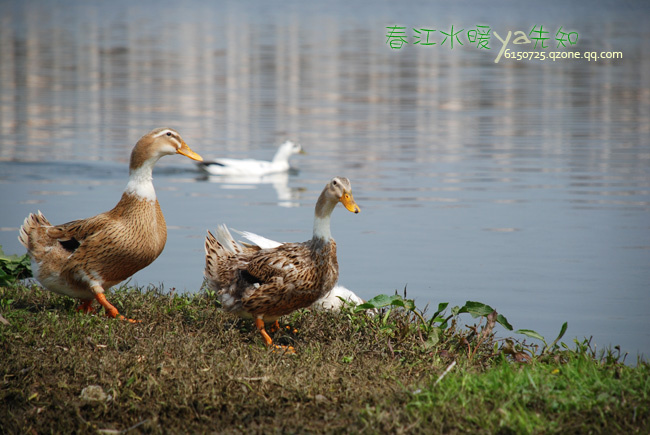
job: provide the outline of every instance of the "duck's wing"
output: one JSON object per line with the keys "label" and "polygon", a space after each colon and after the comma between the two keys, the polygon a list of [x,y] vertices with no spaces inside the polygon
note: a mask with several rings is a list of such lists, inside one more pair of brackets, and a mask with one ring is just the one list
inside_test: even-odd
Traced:
{"label": "duck's wing", "polygon": [[240,270],[238,278],[248,289],[242,299],[242,305],[245,310],[255,315],[278,316],[287,314],[297,309],[307,307],[320,297],[323,292],[331,289],[338,277],[338,265],[336,259],[336,247],[334,242],[316,256],[307,243],[290,243],[284,244],[274,249],[265,249],[253,254]]}
{"label": "duck's wing", "polygon": [[276,248],[260,250],[247,261],[246,272],[257,279],[259,283],[265,283],[277,278],[281,278],[293,282],[303,274],[308,274],[316,267],[311,256],[311,252],[308,247],[301,243],[287,243]]}
{"label": "duck's wing", "polygon": [[61,225],[51,225],[39,210],[38,214],[29,214],[20,230],[19,239],[38,262],[46,255],[52,255],[59,252],[66,257],[74,253],[89,240],[107,231],[108,220],[105,214],[85,219],[72,221]]}
{"label": "duck's wing", "polygon": [[106,237],[110,238],[117,231],[111,226],[111,221],[104,213],[90,218],[72,221],[64,224],[48,227],[45,228],[45,236],[53,242],[55,241],[68,252],[73,253],[83,245],[89,242]]}

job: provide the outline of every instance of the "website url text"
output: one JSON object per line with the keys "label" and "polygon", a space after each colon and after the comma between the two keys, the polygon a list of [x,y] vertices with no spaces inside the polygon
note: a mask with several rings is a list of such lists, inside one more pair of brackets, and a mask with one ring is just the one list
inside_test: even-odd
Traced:
{"label": "website url text", "polygon": [[623,59],[623,53],[619,52],[606,51],[598,52],[560,51],[542,52],[544,51],[514,51],[510,49],[506,49],[503,55],[505,58],[519,61],[526,60],[535,60],[544,61],[549,59],[555,61],[561,59],[585,59],[590,62],[602,59]]}

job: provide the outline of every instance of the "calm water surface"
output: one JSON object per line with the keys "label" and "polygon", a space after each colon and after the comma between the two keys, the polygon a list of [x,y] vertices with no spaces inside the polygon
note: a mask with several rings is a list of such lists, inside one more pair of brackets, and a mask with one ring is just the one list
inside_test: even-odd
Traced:
{"label": "calm water surface", "polygon": [[[309,154],[292,158],[295,172],[262,180],[204,177],[189,159],[164,157],[154,172],[155,187],[170,230],[166,250],[153,265],[135,275],[132,282],[196,293],[202,284],[204,232],[221,223],[283,241],[302,241],[310,237],[315,198],[333,175],[349,176],[361,212],[358,216],[337,208],[331,228],[339,246],[340,282],[365,298],[405,288],[420,306],[476,300],[492,305],[517,328],[534,329],[552,340],[565,320],[569,322],[567,340],[592,336],[597,347],[618,344],[633,355],[650,353],[650,144],[650,43],[647,6],[598,4],[589,7],[552,3],[534,13],[519,12],[509,1],[497,1],[483,11],[461,1],[449,9],[416,2],[406,5],[367,3],[306,6],[291,1],[276,9],[261,1],[250,7],[202,2],[93,5],[62,2],[2,2],[0,6],[0,243],[7,254],[24,252],[15,236],[26,214],[39,209],[55,224],[90,216],[114,207],[126,183],[129,152],[139,137],[156,126],[176,127],[191,147],[206,158],[221,156],[269,158],[284,139],[299,141]],[[560,26],[579,33],[578,45],[566,50],[622,51],[624,58],[594,62],[579,60],[520,62],[503,58],[493,62],[501,44],[493,38],[490,52],[470,46],[465,36],[461,47],[415,45],[412,28],[465,29],[485,23],[502,36],[543,24],[553,38]],[[386,43],[386,26],[407,26],[409,45],[392,51]]]}

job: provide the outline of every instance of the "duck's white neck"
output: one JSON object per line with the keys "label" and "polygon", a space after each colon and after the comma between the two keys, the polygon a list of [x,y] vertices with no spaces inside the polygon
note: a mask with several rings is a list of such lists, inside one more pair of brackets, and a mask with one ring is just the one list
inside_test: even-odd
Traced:
{"label": "duck's white neck", "polygon": [[152,170],[159,157],[151,158],[147,160],[140,166],[134,169],[130,169],[129,180],[125,189],[125,193],[131,194],[148,201],[156,201],[156,195],[153,183]]}
{"label": "duck's white neck", "polygon": [[281,146],[277,151],[274,156],[272,160],[273,163],[287,163],[291,154],[291,150],[285,146]]}
{"label": "duck's white neck", "polygon": [[336,206],[337,202],[326,201],[327,200],[322,193],[321,196],[318,200],[314,219],[313,238],[319,238],[327,241],[332,238],[330,228],[330,222],[331,214]]}
{"label": "duck's white neck", "polygon": [[332,238],[330,228],[330,215],[324,216],[326,217],[321,217],[315,216],[314,221],[313,238],[317,238],[325,240],[329,240]]}

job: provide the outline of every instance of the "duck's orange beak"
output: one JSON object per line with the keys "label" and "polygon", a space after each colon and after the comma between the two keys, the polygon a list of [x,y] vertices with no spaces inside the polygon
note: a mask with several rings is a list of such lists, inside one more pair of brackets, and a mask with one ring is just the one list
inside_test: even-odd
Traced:
{"label": "duck's orange beak", "polygon": [[182,145],[180,149],[177,150],[177,153],[185,156],[191,159],[198,161],[203,161],[203,158],[198,154],[191,150],[189,146],[183,141],[182,140]]}
{"label": "duck's orange beak", "polygon": [[345,193],[340,197],[340,202],[344,205],[347,210],[351,212],[357,213],[361,212],[359,207],[356,203],[351,193]]}

